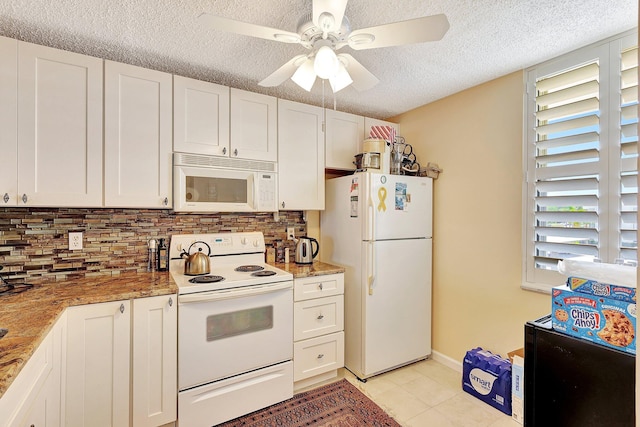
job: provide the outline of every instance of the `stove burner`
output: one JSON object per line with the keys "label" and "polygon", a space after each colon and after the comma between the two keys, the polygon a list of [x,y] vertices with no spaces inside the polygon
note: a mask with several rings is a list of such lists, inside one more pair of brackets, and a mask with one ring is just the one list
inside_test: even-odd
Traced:
{"label": "stove burner", "polygon": [[252,276],[261,277],[272,276],[278,274],[274,271],[270,270],[265,270],[263,271],[258,271],[251,274]]}
{"label": "stove burner", "polygon": [[235,267],[235,271],[242,272],[255,272],[259,271],[264,270],[264,267],[257,265],[243,265],[236,268]]}
{"label": "stove burner", "polygon": [[0,284],[0,296],[12,295],[21,293],[29,289],[33,288],[34,285],[25,283],[15,284],[9,284],[3,280]]}
{"label": "stove burner", "polygon": [[213,283],[225,280],[222,276],[210,275],[205,275],[203,276],[198,276],[188,280],[191,283]]}

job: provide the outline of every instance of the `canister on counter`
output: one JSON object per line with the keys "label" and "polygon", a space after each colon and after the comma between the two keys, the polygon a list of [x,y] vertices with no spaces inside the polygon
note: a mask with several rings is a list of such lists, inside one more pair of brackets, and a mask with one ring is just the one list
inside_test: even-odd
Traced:
{"label": "canister on counter", "polygon": [[284,243],[282,240],[278,239],[274,241],[274,245],[276,249],[276,262],[279,263],[284,263],[285,261],[285,248]]}
{"label": "canister on counter", "polygon": [[276,256],[276,252],[274,247],[272,246],[268,246],[266,252],[266,262],[269,263],[275,263]]}

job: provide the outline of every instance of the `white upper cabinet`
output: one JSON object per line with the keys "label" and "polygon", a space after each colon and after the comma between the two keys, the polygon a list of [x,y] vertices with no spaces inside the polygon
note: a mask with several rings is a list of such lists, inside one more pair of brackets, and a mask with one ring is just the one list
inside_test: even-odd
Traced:
{"label": "white upper cabinet", "polygon": [[28,43],[18,42],[18,160],[17,164],[18,182],[18,206],[77,206],[97,207],[102,205],[102,110],[103,60],[96,58]]}
{"label": "white upper cabinet", "polygon": [[322,130],[323,108],[284,100],[278,100],[278,176],[279,210],[324,210],[324,136]]}
{"label": "white upper cabinet", "polygon": [[109,207],[129,207],[168,208],[172,206],[172,75],[157,71],[105,60],[105,170],[104,179],[105,195],[104,206]]}
{"label": "white upper cabinet", "polygon": [[18,203],[17,190],[17,76],[17,51],[18,41],[0,36],[0,156],[2,163],[0,168],[0,206],[14,206]]}
{"label": "white upper cabinet", "polygon": [[230,103],[230,157],[274,162],[278,160],[278,121],[277,117],[278,103],[277,98],[261,94],[231,88],[230,93],[231,98]]}
{"label": "white upper cabinet", "polygon": [[354,160],[354,156],[362,151],[362,144],[364,136],[364,117],[334,110],[326,109],[325,112],[326,117],[325,136],[325,167],[330,169],[349,170],[355,170]]}
{"label": "white upper cabinet", "polygon": [[382,120],[364,117],[364,127],[365,139],[370,138],[370,132],[371,126],[383,126],[387,125],[390,126],[396,130],[396,135],[399,135],[399,124]]}
{"label": "white upper cabinet", "polygon": [[173,84],[174,98],[174,134],[173,145],[174,151],[187,153],[222,156],[229,156],[229,118],[230,112],[229,87],[179,76],[174,76]]}

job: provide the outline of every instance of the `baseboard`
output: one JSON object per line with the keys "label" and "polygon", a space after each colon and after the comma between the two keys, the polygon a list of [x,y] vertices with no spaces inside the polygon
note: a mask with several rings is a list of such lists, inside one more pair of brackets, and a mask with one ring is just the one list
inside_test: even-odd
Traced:
{"label": "baseboard", "polygon": [[434,350],[432,350],[431,358],[436,361],[452,369],[462,373],[462,363],[439,352]]}

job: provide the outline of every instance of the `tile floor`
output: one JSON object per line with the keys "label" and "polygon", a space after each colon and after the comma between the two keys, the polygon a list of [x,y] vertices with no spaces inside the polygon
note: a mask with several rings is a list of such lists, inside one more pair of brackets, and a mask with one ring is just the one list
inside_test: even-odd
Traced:
{"label": "tile floor", "polygon": [[404,427],[521,427],[521,424],[514,421],[507,415],[470,395],[462,390],[461,381],[461,373],[431,359],[423,361],[368,379],[366,383],[361,382],[347,370],[341,370],[340,375],[355,385],[374,401]]}

